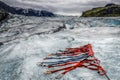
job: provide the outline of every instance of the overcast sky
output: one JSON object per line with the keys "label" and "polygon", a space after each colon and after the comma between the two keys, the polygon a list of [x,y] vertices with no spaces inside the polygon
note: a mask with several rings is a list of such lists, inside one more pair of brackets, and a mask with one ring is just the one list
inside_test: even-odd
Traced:
{"label": "overcast sky", "polygon": [[1,1],[5,2],[10,5],[13,6],[19,7],[30,8],[34,8],[39,10],[39,9],[41,10],[42,9],[51,11],[58,14],[67,15],[80,15],[83,11],[96,7],[98,7],[106,5],[108,3],[114,3],[112,2],[119,4],[120,4],[120,0],[0,0]]}

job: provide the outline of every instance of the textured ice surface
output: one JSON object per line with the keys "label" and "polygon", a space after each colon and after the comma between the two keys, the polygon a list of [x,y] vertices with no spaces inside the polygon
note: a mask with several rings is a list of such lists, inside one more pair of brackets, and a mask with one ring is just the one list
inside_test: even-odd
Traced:
{"label": "textured ice surface", "polygon": [[[5,44],[0,46],[0,80],[53,80],[50,78],[54,78],[58,73],[50,75],[45,75],[44,72],[47,69],[38,66],[36,65],[37,63],[42,61],[44,57],[45,57],[50,53],[55,53],[66,48],[71,47],[77,47],[90,43],[93,45],[93,49],[95,53],[95,56],[101,60],[101,63],[106,70],[108,75],[111,79],[112,80],[119,80],[120,76],[119,77],[120,71],[120,61],[119,63],[120,57],[120,18],[86,18],[68,17],[48,18],[27,17],[21,16],[13,16],[6,22],[0,25],[0,42],[2,42]],[[70,72],[64,76],[60,79],[58,80],[108,80],[103,76],[99,76],[96,71],[92,71],[87,69],[81,68],[77,68],[77,69]]]}

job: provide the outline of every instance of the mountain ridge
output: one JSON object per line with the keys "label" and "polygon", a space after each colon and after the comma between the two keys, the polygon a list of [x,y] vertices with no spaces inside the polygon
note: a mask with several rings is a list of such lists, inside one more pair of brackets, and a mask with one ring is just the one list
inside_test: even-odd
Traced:
{"label": "mountain ridge", "polygon": [[110,4],[107,4],[103,7],[99,7],[91,9],[92,10],[88,10],[84,12],[83,12],[81,17],[116,17],[120,16],[120,5],[112,3],[108,3]]}
{"label": "mountain ridge", "polygon": [[54,17],[55,15],[54,13],[44,10],[40,10],[42,11],[38,10],[35,10],[30,8],[26,9],[25,9],[18,7],[14,7],[10,6],[5,3],[1,1],[0,2],[0,8],[1,8],[10,13],[15,14],[28,16],[32,16],[43,17]]}

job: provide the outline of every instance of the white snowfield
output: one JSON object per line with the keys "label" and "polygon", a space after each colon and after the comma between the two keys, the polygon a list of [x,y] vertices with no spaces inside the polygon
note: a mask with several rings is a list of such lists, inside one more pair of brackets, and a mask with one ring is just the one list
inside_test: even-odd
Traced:
{"label": "white snowfield", "polygon": [[[120,18],[87,18],[67,17],[46,18],[31,17],[19,16],[14,16],[2,24],[0,24],[0,42],[4,44],[0,46],[0,80],[54,80],[55,75],[59,75],[59,73],[47,75],[43,73],[48,69],[44,68],[37,65],[39,62],[42,62],[44,57],[51,53],[55,53],[59,51],[60,50],[65,50],[66,48],[73,47],[78,47],[90,43],[93,45],[93,49],[95,53],[95,55],[100,61],[101,59],[101,64],[105,69],[107,71],[107,75],[109,76],[111,80],[120,80],[120,50]],[[76,68],[78,69],[72,71],[68,73],[58,80],[106,80],[108,79],[104,76],[100,76],[96,71],[92,71],[84,68]]]}

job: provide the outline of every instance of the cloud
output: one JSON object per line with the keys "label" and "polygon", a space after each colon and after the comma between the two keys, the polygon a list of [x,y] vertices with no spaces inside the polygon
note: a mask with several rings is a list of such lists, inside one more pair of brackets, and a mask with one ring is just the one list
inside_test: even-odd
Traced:
{"label": "cloud", "polygon": [[104,6],[108,3],[112,3],[112,2],[120,4],[120,0],[1,0],[12,6],[22,7],[27,8],[32,8],[39,9],[39,10],[43,9],[47,10],[52,11],[59,14],[67,14],[65,15],[69,14],[70,16],[70,14],[74,15],[78,15],[82,13],[83,11],[96,7]]}

